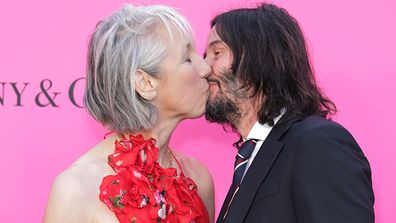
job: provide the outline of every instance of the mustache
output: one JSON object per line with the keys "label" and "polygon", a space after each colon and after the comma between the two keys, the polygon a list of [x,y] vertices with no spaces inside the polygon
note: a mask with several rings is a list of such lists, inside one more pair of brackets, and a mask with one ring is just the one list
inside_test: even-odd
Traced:
{"label": "mustache", "polygon": [[220,72],[220,76],[218,77],[214,77],[216,76],[210,75],[211,76],[207,77],[207,81],[209,82],[213,82],[218,84],[219,86],[221,82],[228,84],[233,81],[234,81],[235,77],[235,76],[231,70],[226,68],[222,68]]}

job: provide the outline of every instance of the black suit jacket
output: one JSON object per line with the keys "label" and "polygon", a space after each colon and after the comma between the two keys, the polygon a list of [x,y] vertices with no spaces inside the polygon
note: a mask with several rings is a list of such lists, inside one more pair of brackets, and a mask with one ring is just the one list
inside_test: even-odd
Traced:
{"label": "black suit jacket", "polygon": [[374,198],[372,187],[370,166],[361,149],[348,131],[337,123],[329,121],[319,116],[311,116],[300,120],[296,119],[287,121],[274,127],[263,144],[247,172],[224,220],[223,217],[226,210],[228,195],[220,213],[217,222],[236,223],[247,222],[264,223],[374,223],[374,213],[373,208]]}

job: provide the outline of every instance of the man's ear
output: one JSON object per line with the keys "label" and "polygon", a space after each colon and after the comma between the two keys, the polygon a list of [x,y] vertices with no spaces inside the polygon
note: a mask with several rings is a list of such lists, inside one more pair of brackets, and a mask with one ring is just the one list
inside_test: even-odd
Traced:
{"label": "man's ear", "polygon": [[135,73],[135,89],[138,94],[143,98],[149,101],[151,101],[155,99],[157,95],[157,93],[158,79],[150,75],[144,71],[140,69],[137,69]]}

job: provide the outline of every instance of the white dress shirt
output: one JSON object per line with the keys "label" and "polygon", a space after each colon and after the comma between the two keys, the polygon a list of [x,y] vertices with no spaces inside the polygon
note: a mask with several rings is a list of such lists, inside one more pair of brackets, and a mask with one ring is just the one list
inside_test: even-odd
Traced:
{"label": "white dress shirt", "polygon": [[[263,143],[271,131],[273,127],[274,126],[270,126],[267,124],[262,125],[257,121],[253,126],[249,132],[247,137],[244,141],[248,139],[255,139],[257,142],[255,147],[249,159],[248,160],[246,168],[243,176],[241,181],[242,181],[245,175],[254,159],[261,147]],[[284,113],[283,111],[279,116],[274,119],[274,124],[276,124],[282,116]]]}

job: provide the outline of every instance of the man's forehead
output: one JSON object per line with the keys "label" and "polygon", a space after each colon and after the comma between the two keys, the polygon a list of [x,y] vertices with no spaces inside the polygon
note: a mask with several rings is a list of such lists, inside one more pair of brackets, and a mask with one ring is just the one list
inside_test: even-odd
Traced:
{"label": "man's forehead", "polygon": [[211,47],[215,44],[219,43],[223,43],[223,42],[220,38],[215,28],[215,26],[214,26],[209,33],[207,41],[207,48]]}

